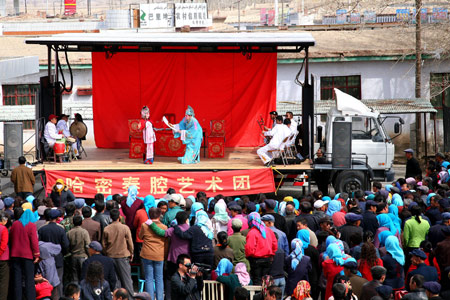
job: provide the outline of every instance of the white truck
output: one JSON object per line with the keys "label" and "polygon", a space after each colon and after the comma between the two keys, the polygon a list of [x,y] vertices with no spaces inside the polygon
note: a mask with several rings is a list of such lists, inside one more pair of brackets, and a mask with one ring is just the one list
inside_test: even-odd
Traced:
{"label": "white truck", "polygon": [[[325,130],[325,139],[318,142],[324,151],[326,161],[322,159],[321,163],[314,163],[314,173],[316,178],[321,174],[328,178],[329,182],[334,188],[336,192],[351,192],[360,189],[366,190],[370,189],[370,182],[373,180],[386,181],[393,181],[394,177],[393,164],[395,148],[391,138],[385,129],[384,124],[387,118],[395,118],[399,120],[394,123],[394,138],[399,135],[401,131],[401,127],[404,123],[402,119],[398,117],[381,117],[380,113],[368,107],[359,100],[335,88],[336,98],[336,106],[330,109],[327,115]],[[347,143],[351,142],[351,155],[350,162],[345,166],[338,166],[333,162],[333,158],[337,156],[343,149],[337,146],[344,141],[333,141],[333,130],[335,129],[337,122],[347,122],[348,133],[351,129],[351,136],[347,136]],[[333,150],[333,145],[338,148]]]}

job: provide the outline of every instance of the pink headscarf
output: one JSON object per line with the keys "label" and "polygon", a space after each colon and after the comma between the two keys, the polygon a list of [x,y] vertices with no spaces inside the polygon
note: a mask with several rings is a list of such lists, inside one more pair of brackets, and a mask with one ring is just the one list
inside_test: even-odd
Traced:
{"label": "pink headscarf", "polygon": [[250,276],[247,270],[245,263],[239,262],[241,263],[236,264],[234,273],[238,276],[239,281],[242,287],[243,286],[247,286],[250,282]]}

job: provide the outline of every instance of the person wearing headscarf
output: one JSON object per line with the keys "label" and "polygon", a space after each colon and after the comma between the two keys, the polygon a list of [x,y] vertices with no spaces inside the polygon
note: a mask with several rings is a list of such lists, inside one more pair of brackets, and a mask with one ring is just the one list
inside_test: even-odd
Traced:
{"label": "person wearing headscarf", "polygon": [[389,215],[390,214],[380,214],[376,217],[380,226],[377,230],[374,239],[374,246],[378,249],[380,245],[379,238],[379,234],[384,231],[389,231],[394,235],[400,240],[400,230],[394,223]]}
{"label": "person wearing headscarf", "polygon": [[186,149],[185,153],[183,157],[179,157],[178,160],[183,164],[189,164],[196,163],[200,162],[200,148],[202,143],[203,137],[203,133],[202,128],[199,123],[195,117],[194,109],[189,105],[186,111],[185,116],[179,124],[173,125],[174,137],[176,138],[180,138],[182,142],[186,145]]}
{"label": "person wearing headscarf", "polygon": [[327,282],[325,294],[325,300],[332,296],[332,287],[334,280],[335,276],[343,270],[343,265],[346,259],[345,255],[342,250],[339,246],[337,242],[331,242],[327,247],[326,253],[327,257],[322,263],[323,274]]}
{"label": "person wearing headscarf", "polygon": [[338,227],[342,226],[346,224],[345,217],[345,213],[341,211],[342,207],[341,201],[337,200],[331,200],[328,204],[328,208],[326,212],[327,215],[331,217],[335,226]]}
{"label": "person wearing headscarf", "polygon": [[217,280],[215,279],[219,276],[226,276],[230,275],[233,268],[233,265],[231,261],[227,258],[222,258],[217,265],[216,269],[212,271],[212,280]]}
{"label": "person wearing headscarf", "polygon": [[34,281],[34,264],[38,262],[40,255],[36,225],[32,222],[34,222],[35,217],[31,210],[24,211],[20,208],[17,208],[14,213],[16,221],[14,221],[10,229],[9,235],[10,257],[10,263],[12,278],[11,277],[12,289],[9,294],[15,299],[23,299],[23,294],[28,299],[36,299],[36,293]]}
{"label": "person wearing headscarf", "polygon": [[195,202],[191,207],[189,219],[190,220],[195,217],[196,213],[201,210],[205,211],[203,204],[200,202]]}
{"label": "person wearing headscarf", "polygon": [[139,129],[142,130],[144,143],[146,146],[146,152],[144,162],[144,164],[152,164],[154,159],[154,142],[156,142],[156,136],[154,131],[153,126],[150,120],[150,109],[146,106],[144,106],[141,110],[141,118],[142,118],[139,123]]}
{"label": "person wearing headscarf", "polygon": [[63,179],[57,179],[54,186],[53,187],[51,192],[50,197],[53,201],[54,207],[61,207],[65,208],[66,204],[75,200],[75,196],[73,194],[66,185]]}
{"label": "person wearing headscarf", "polygon": [[261,281],[261,277],[265,274],[268,274],[271,267],[272,258],[275,254],[278,248],[278,243],[274,233],[271,229],[266,227],[264,223],[262,222],[258,213],[254,212],[248,215],[248,225],[250,229],[246,237],[245,253],[250,262],[252,280],[255,285],[259,285]]}
{"label": "person wearing headscarf", "polygon": [[399,207],[403,207],[404,204],[402,198],[400,194],[394,194],[392,197],[391,203],[396,206]]}
{"label": "person wearing headscarf", "polygon": [[402,248],[401,248],[397,237],[391,235],[386,238],[385,242],[385,246],[387,254],[382,257],[383,265],[387,270],[386,278],[384,284],[388,285],[395,289],[400,289],[404,287],[404,274],[405,256]]}
{"label": "person wearing headscarf", "polygon": [[295,288],[291,297],[291,299],[298,300],[310,299],[311,297],[310,293],[311,289],[311,286],[309,282],[305,280],[303,280],[298,282],[296,287]]}
{"label": "person wearing headscarf", "polygon": [[144,199],[143,203],[143,207],[137,211],[134,219],[133,226],[136,230],[136,242],[138,243],[137,247],[139,252],[141,245],[142,247],[142,241],[139,237],[139,233],[141,229],[142,224],[148,220],[149,218],[148,211],[149,213],[150,208],[155,207],[156,207],[155,200],[154,196],[150,195],[147,195]]}
{"label": "person wearing headscarf", "polygon": [[174,227],[174,233],[179,237],[190,241],[190,250],[192,262],[197,263],[202,263],[210,265],[212,268],[214,261],[214,253],[212,240],[213,238],[213,233],[211,223],[206,212],[202,210],[197,212],[195,219],[195,224],[185,231],[183,232],[180,227],[180,224]]}
{"label": "person wearing headscarf", "polygon": [[126,198],[122,200],[121,205],[122,211],[125,216],[125,222],[126,224],[130,229],[132,232],[134,238],[135,236],[137,226],[136,228],[134,225],[134,221],[136,214],[138,210],[144,207],[144,203],[141,199],[137,198],[138,193],[138,189],[137,186],[129,186],[128,191]]}
{"label": "person wearing headscarf", "polygon": [[308,229],[300,229],[297,234],[297,238],[301,240],[303,248],[304,255],[310,257],[311,265],[311,270],[308,275],[309,279],[309,283],[311,283],[311,294],[313,297],[313,299],[317,299],[320,291],[318,287],[318,283],[320,275],[320,256],[319,252],[316,247],[313,247],[310,243],[310,237]]}
{"label": "person wearing headscarf", "polygon": [[[218,276],[216,280],[221,283],[225,284],[225,299],[230,300],[234,300],[234,293],[237,287],[242,287],[247,286],[251,284],[250,276],[247,271],[246,267],[244,263],[238,263],[235,268],[234,273],[231,272],[233,266],[228,259],[222,259],[216,269],[213,273],[216,273]],[[222,276],[218,274],[222,272]]]}
{"label": "person wearing headscarf", "polygon": [[285,292],[286,295],[291,295],[299,281],[304,280],[309,281],[309,273],[311,272],[312,268],[310,257],[304,255],[303,242],[297,238],[291,241],[291,245],[292,251],[286,259],[287,273],[288,274]]}
{"label": "person wearing headscarf", "polygon": [[215,213],[211,220],[213,229],[214,235],[216,238],[218,233],[223,231],[226,232],[228,231],[228,223],[230,219],[227,212],[227,206],[224,201],[225,200],[221,199],[215,204],[214,209]]}

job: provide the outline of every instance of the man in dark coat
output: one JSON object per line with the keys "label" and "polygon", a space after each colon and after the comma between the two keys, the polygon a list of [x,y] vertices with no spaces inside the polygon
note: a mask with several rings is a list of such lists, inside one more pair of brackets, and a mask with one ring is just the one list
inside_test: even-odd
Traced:
{"label": "man in dark coat", "polygon": [[44,242],[48,242],[62,246],[61,247],[61,252],[55,258],[55,263],[59,279],[61,283],[57,286],[59,295],[63,295],[63,273],[64,263],[63,258],[69,251],[69,241],[67,237],[66,233],[62,226],[58,225],[56,222],[58,218],[61,214],[58,209],[51,209],[49,216],[50,219],[48,224],[40,228],[38,232],[39,240]]}
{"label": "man in dark coat", "polygon": [[424,276],[425,282],[432,281],[437,281],[439,280],[437,271],[435,267],[433,266],[429,266],[425,264],[425,260],[427,259],[427,256],[425,252],[419,249],[414,249],[414,250],[410,252],[411,258],[411,263],[417,267],[416,269],[408,273],[406,283],[408,284],[410,281],[411,277],[412,277],[417,274]]}
{"label": "man in dark coat", "polygon": [[349,245],[351,245],[351,236],[356,233],[360,235],[362,240],[363,236],[363,230],[360,226],[362,218],[362,215],[354,213],[347,213],[345,216],[346,224],[338,228],[338,229],[341,234],[340,240],[344,241]]}
{"label": "man in dark coat", "polygon": [[89,249],[88,249],[90,257],[83,262],[81,274],[81,279],[85,279],[87,271],[87,267],[91,262],[96,261],[100,262],[103,266],[104,272],[104,277],[106,281],[108,281],[111,290],[115,289],[117,278],[116,273],[114,268],[114,264],[113,260],[109,257],[105,256],[101,254],[103,248],[98,241],[92,241],[89,245]]}
{"label": "man in dark coat", "polygon": [[376,214],[375,214],[377,209],[378,203],[372,200],[368,200],[366,203],[366,207],[365,211],[363,215],[363,219],[361,225],[363,229],[363,231],[370,231],[375,235],[376,232],[379,227],[378,219],[376,218]]}
{"label": "man in dark coat", "polygon": [[378,295],[376,288],[382,285],[386,277],[387,269],[381,266],[375,266],[371,268],[371,271],[373,279],[373,280],[368,282],[363,285],[360,300],[369,300],[373,297]]}
{"label": "man in dark coat", "polygon": [[410,177],[414,178],[418,175],[422,175],[422,171],[420,167],[420,165],[417,159],[413,157],[414,151],[411,149],[407,149],[405,150],[404,150],[407,160],[406,167],[405,178],[409,178]]}

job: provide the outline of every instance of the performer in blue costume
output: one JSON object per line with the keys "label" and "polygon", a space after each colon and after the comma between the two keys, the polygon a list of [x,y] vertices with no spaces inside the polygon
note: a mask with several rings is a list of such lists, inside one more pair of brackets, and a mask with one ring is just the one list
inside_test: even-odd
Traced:
{"label": "performer in blue costume", "polygon": [[189,105],[186,111],[185,116],[180,123],[175,125],[174,136],[176,138],[180,137],[184,144],[186,144],[186,150],[184,156],[177,159],[183,164],[189,164],[196,163],[200,162],[200,150],[202,142],[203,136],[203,132],[201,127],[199,123],[195,117],[194,110]]}

